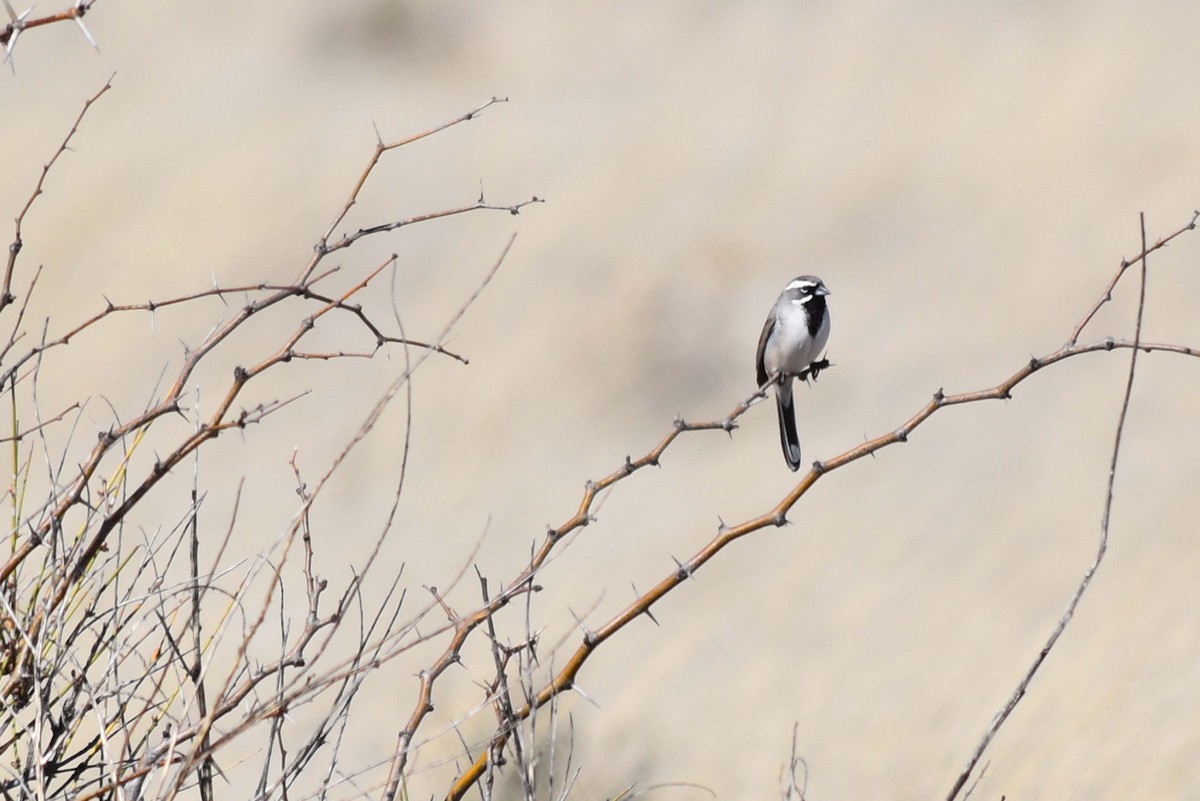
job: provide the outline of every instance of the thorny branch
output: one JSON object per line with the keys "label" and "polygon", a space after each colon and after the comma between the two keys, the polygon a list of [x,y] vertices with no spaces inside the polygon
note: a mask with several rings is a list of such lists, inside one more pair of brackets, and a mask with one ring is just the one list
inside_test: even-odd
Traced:
{"label": "thorny branch", "polygon": [[15,72],[13,53],[20,34],[27,30],[50,24],[71,20],[75,21],[85,37],[93,47],[97,47],[96,41],[83,22],[83,18],[97,0],[76,0],[71,7],[64,11],[42,17],[29,19],[33,6],[18,14],[13,7],[10,0],[2,0],[10,21],[0,31],[0,42],[5,48],[5,57]]}
{"label": "thorny branch", "polygon": [[[1075,328],[1069,340],[1061,348],[1040,358],[1034,358],[997,385],[981,390],[948,395],[940,388],[929,402],[900,427],[859,445],[823,462],[819,461],[774,508],[757,517],[734,526],[721,525],[716,536],[687,561],[677,561],[678,568],[599,628],[585,633],[580,644],[561,670],[548,681],[531,702],[513,713],[517,721],[524,720],[561,693],[572,690],[579,671],[601,645],[641,615],[651,615],[652,606],[680,585],[731,543],[761,529],[786,525],[788,511],[825,475],[888,447],[906,441],[912,432],[941,409],[985,400],[1009,400],[1013,389],[1036,372],[1057,363],[1083,354],[1120,349],[1148,352],[1159,351],[1199,357],[1199,350],[1188,346],[1140,342],[1140,330],[1133,341],[1108,338],[1086,345],[1077,344],[1079,335],[1095,313],[1094,308]],[[674,429],[641,459],[631,461],[628,457],[624,466],[598,482],[588,482],[578,511],[564,526],[549,530],[532,568],[520,574],[510,587],[528,583],[563,535],[590,522],[590,511],[598,492],[649,464],[657,464],[662,453],[682,431],[711,429],[732,430],[736,419],[764,394],[765,386],[739,404],[729,416],[719,421],[694,425],[677,420]],[[461,800],[486,771],[490,750],[484,752],[453,782],[446,799]],[[1105,292],[1107,298],[1121,275],[1131,264],[1145,264],[1145,258],[1196,226],[1200,212],[1196,212],[1188,223],[1175,232],[1142,249],[1136,258],[1122,262],[1118,274]]]}

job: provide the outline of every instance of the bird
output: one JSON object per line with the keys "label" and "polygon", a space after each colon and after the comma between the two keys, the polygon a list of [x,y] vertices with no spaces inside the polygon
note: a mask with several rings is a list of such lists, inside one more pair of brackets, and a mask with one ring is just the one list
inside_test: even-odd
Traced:
{"label": "bird", "polygon": [[775,391],[782,448],[786,462],[793,472],[800,467],[801,451],[794,410],[793,379],[798,377],[815,379],[819,370],[829,365],[826,360],[818,361],[828,341],[830,330],[830,315],[825,297],[831,294],[821,279],[811,275],[802,275],[789,282],[773,306],[764,324],[757,347],[756,362],[756,377],[760,389],[778,375]]}

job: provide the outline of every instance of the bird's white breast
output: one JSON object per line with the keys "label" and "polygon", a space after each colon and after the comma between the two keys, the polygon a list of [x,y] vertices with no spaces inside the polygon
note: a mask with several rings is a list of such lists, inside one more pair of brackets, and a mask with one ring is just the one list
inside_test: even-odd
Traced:
{"label": "bird's white breast", "polygon": [[807,325],[807,314],[803,303],[797,300],[789,300],[778,315],[775,327],[764,354],[764,363],[768,374],[779,371],[793,375],[801,372],[820,356],[828,340],[830,329],[830,314],[827,306],[821,325],[815,336],[810,336]]}

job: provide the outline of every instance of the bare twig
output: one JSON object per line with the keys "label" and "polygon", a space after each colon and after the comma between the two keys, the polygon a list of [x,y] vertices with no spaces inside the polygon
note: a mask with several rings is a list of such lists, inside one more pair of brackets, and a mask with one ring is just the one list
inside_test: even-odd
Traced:
{"label": "bare twig", "polygon": [[1144,237],[1142,241],[1141,254],[1130,260],[1122,260],[1119,268],[1110,281],[1104,292],[1074,328],[1068,342],[1071,346],[1077,342],[1083,330],[1091,321],[1103,305],[1112,300],[1112,291],[1130,266],[1140,263],[1144,266],[1146,257],[1151,253],[1161,249],[1178,237],[1187,232],[1195,229],[1200,218],[1200,211],[1195,211],[1189,223],[1172,233],[1156,241],[1153,245],[1148,247]]}
{"label": "bare twig", "polygon": [[[112,76],[97,93],[87,100],[66,136],[48,162],[44,165],[34,190],[16,218],[14,238],[8,249],[8,256],[3,281],[0,285],[0,313],[15,300],[11,290],[13,275],[17,257],[23,247],[22,228],[25,217],[37,198],[43,194],[46,177],[59,158],[67,151],[84,118],[95,102],[112,88]],[[56,19],[46,18],[42,20],[32,20],[24,23],[23,28],[34,27]],[[8,35],[0,33],[0,43],[8,42]],[[9,25],[10,33],[13,27]]]}
{"label": "bare twig", "polygon": [[[806,762],[798,753],[798,739],[799,723],[794,724],[791,742],[790,759],[783,773],[783,783],[782,797],[783,801],[806,801],[806,795],[808,780],[808,767]],[[797,768],[801,768],[803,773],[803,779],[797,782]]]}
{"label": "bare twig", "polygon": [[[1145,303],[1148,255],[1144,212],[1140,217],[1142,253],[1135,262],[1140,261],[1140,275],[1139,292],[1133,340],[1130,346],[1130,357],[1122,401],[1117,420],[1107,481],[1098,548],[1091,564],[1087,567],[1066,608],[1047,640],[1007,701],[994,717],[947,796],[947,801],[954,801],[996,735],[1025,695],[1033,679],[1073,618],[1077,608],[1103,561],[1108,548],[1110,516],[1113,502],[1115,481],[1120,449],[1129,407],[1139,352],[1142,348],[1141,339]],[[1105,298],[1110,297],[1113,288],[1129,264],[1123,261],[1120,271],[1106,290]],[[1077,329],[1076,334],[1095,312],[1094,308]],[[1167,240],[1159,240],[1159,248]],[[1191,220],[1194,227],[1197,216]]]}

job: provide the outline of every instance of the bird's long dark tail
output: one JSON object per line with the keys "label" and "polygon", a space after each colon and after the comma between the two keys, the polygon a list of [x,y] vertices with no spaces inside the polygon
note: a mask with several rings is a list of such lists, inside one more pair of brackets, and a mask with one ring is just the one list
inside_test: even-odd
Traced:
{"label": "bird's long dark tail", "polygon": [[790,380],[786,385],[781,383],[776,389],[777,408],[778,414],[782,449],[786,462],[791,470],[796,471],[801,465],[801,449],[796,424],[793,393]]}

